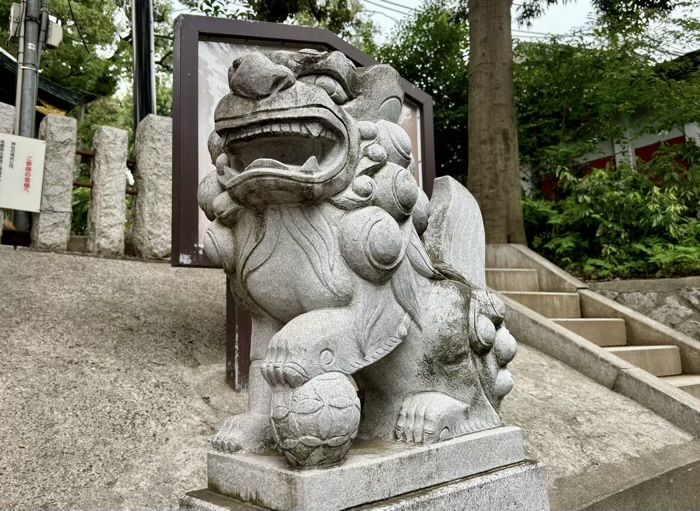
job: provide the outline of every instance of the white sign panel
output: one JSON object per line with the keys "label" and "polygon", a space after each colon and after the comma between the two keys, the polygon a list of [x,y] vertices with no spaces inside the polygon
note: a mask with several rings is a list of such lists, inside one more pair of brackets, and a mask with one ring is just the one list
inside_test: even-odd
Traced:
{"label": "white sign panel", "polygon": [[45,141],[4,134],[0,134],[0,208],[36,212],[40,212],[46,145]]}

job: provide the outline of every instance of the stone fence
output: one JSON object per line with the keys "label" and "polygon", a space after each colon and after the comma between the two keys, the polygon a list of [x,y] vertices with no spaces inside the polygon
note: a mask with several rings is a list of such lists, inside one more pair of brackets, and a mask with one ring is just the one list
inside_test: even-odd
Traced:
{"label": "stone fence", "polygon": [[[164,258],[170,256],[171,244],[172,123],[170,118],[149,115],[138,126],[135,137],[136,167],[135,178],[138,191],[134,201],[132,226],[128,235],[136,255],[145,258]],[[126,208],[125,203],[128,148],[128,133],[124,130],[108,127],[100,127],[94,137],[94,157],[91,175],[91,194],[88,218],[87,250],[95,255],[124,256],[125,242]],[[77,122],[74,118],[50,115],[42,120],[38,136],[46,142],[45,168],[40,213],[34,214],[31,237],[33,247],[40,250],[67,251],[71,228],[73,183],[76,167]],[[14,107],[0,103],[0,132],[11,133]]]}
{"label": "stone fence", "polygon": [[688,277],[686,278],[613,281],[609,282],[591,283],[591,289],[628,307],[700,341],[700,277]]}

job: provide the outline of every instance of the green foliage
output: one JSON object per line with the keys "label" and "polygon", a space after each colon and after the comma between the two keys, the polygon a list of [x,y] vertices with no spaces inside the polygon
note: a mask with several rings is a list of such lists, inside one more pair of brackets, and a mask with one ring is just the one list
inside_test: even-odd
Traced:
{"label": "green foliage", "polygon": [[[115,94],[121,79],[130,79],[133,67],[133,53],[131,43],[131,2],[116,2],[112,0],[72,0],[74,22],[67,0],[50,0],[50,13],[62,22],[64,38],[57,49],[43,51],[41,60],[42,76],[59,83],[65,87],[93,97],[101,97]],[[160,72],[172,71],[172,4],[164,0],[154,0],[154,12],[156,40],[156,60]],[[15,45],[8,43],[8,26],[3,22],[0,26],[0,45],[7,51],[16,56],[18,51]],[[0,0],[0,19],[8,20],[12,0]],[[76,22],[82,32],[89,52],[84,46],[77,29]]]}
{"label": "green foliage", "polygon": [[[557,201],[525,198],[524,213],[528,238],[533,248],[571,271],[589,278],[683,275],[700,271],[700,224],[697,217],[700,200],[700,159],[694,143],[662,149],[648,164],[638,164],[636,171],[628,166],[598,170],[581,178],[581,162],[593,159],[599,150],[611,155],[614,142],[632,140],[646,134],[661,135],[700,119],[700,77],[696,71],[700,57],[690,54],[679,58],[668,50],[669,44],[697,45],[700,25],[677,8],[699,2],[642,2],[620,1],[599,5],[602,15],[585,32],[542,42],[519,42],[515,48],[516,60],[515,77],[521,161],[531,172],[536,186],[544,180],[558,179]],[[650,20],[655,20],[653,29],[649,29]]]}
{"label": "green foliage", "polygon": [[[616,30],[625,30],[647,25],[660,16],[666,15],[679,7],[691,5],[693,1],[683,0],[592,0],[591,2],[597,10],[601,22],[605,23],[609,28]],[[532,20],[541,16],[552,5],[569,3],[573,0],[524,0],[518,4],[518,22],[530,25]]]}
{"label": "green foliage", "polygon": [[[98,0],[72,1],[74,12],[86,41],[94,48],[98,45],[109,47],[111,55],[106,58],[90,57],[83,47],[75,25],[72,20],[67,0],[52,0],[50,6],[52,15],[63,21],[64,38],[58,49],[42,52],[42,75],[67,87],[85,94],[99,96],[111,94],[115,91],[122,71],[127,64],[127,43],[121,45],[118,41],[118,27],[114,22],[118,10],[114,1],[108,0]],[[4,49],[16,56],[17,50],[15,46],[8,43],[8,27],[5,23],[9,16],[12,0],[0,0],[0,19],[4,20],[0,25],[0,43]]]}
{"label": "green foliage", "polygon": [[621,166],[617,169],[596,170],[586,177],[580,178],[565,170],[558,173],[566,198],[556,202],[533,199],[524,199],[524,213],[528,238],[532,247],[568,270],[590,278],[628,277],[652,275],[665,276],[682,275],[700,271],[700,223],[698,219],[700,200],[700,149],[692,143],[663,148],[651,162],[639,165],[637,171],[627,166]]}
{"label": "green foliage", "polygon": [[537,183],[545,176],[554,175],[559,168],[574,169],[581,157],[601,144],[611,145],[614,141],[650,133],[656,134],[700,119],[700,104],[696,99],[700,93],[700,77],[687,73],[685,58],[659,65],[649,51],[649,41],[635,36],[601,42],[599,34],[594,40],[580,36],[573,38],[554,38],[546,42],[520,42],[515,46],[516,59],[515,76],[521,163],[533,170],[533,178]]}
{"label": "green foliage", "polygon": [[80,116],[80,121],[78,124],[78,146],[85,149],[91,149],[94,135],[97,129],[102,126],[107,126],[124,129],[128,131],[130,140],[133,139],[133,114],[132,97],[129,95],[126,99],[120,100],[113,96],[106,97],[98,99],[83,107],[75,114]]}
{"label": "green foliage", "polygon": [[366,52],[371,52],[376,48],[373,38],[376,29],[370,19],[366,15],[359,0],[327,0],[323,1],[309,0],[244,0],[234,3],[224,0],[182,0],[183,5],[210,16],[284,23],[291,23],[306,26],[324,27]]}
{"label": "green foliage", "polygon": [[86,235],[87,233],[89,208],[91,193],[91,189],[82,187],[74,187],[72,195],[72,209],[71,232],[76,235]]}
{"label": "green foliage", "polygon": [[459,2],[450,0],[428,0],[412,15],[404,19],[395,30],[390,43],[379,49],[375,56],[381,62],[391,65],[406,79],[432,96],[434,105],[435,141],[436,164],[440,175],[465,176],[467,171],[467,153],[468,81],[467,59],[469,44],[468,30],[463,9]]}

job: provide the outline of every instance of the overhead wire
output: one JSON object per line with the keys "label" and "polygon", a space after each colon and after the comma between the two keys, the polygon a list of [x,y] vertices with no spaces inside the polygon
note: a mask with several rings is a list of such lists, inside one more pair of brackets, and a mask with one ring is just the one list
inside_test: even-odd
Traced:
{"label": "overhead wire", "polygon": [[374,14],[378,14],[386,17],[397,23],[400,21],[400,20],[380,11],[364,9],[362,12],[370,13]]}
{"label": "overhead wire", "polygon": [[512,32],[524,33],[529,34],[544,36],[550,36],[555,34],[549,33],[539,32],[535,31],[518,29],[511,29]]}
{"label": "overhead wire", "polygon": [[405,6],[401,4],[394,2],[390,0],[376,0],[382,3],[388,4],[405,9],[406,9],[410,11],[418,11],[418,9],[411,7]]}
{"label": "overhead wire", "polygon": [[72,19],[75,25],[83,45],[89,55],[94,58],[94,56],[91,52],[86,43],[83,35],[79,25],[75,17],[74,12],[72,6],[71,0],[68,0],[68,4]]}
{"label": "overhead wire", "polygon": [[399,14],[405,15],[409,15],[411,13],[407,12],[401,11],[392,7],[380,4],[372,0],[363,0],[366,2],[375,6],[395,12]]}

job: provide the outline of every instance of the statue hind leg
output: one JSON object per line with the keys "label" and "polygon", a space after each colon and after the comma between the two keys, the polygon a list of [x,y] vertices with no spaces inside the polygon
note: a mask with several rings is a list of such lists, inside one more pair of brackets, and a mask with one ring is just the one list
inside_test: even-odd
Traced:
{"label": "statue hind leg", "polygon": [[422,329],[412,326],[405,341],[385,358],[362,370],[357,380],[365,396],[363,421],[360,432],[360,437],[394,439],[412,443],[429,444],[500,425],[498,410],[502,399],[512,386],[510,375],[506,367],[515,354],[515,341],[503,325],[503,309],[498,306],[497,298],[485,290],[473,289],[455,281],[436,281],[425,306],[426,315]]}

